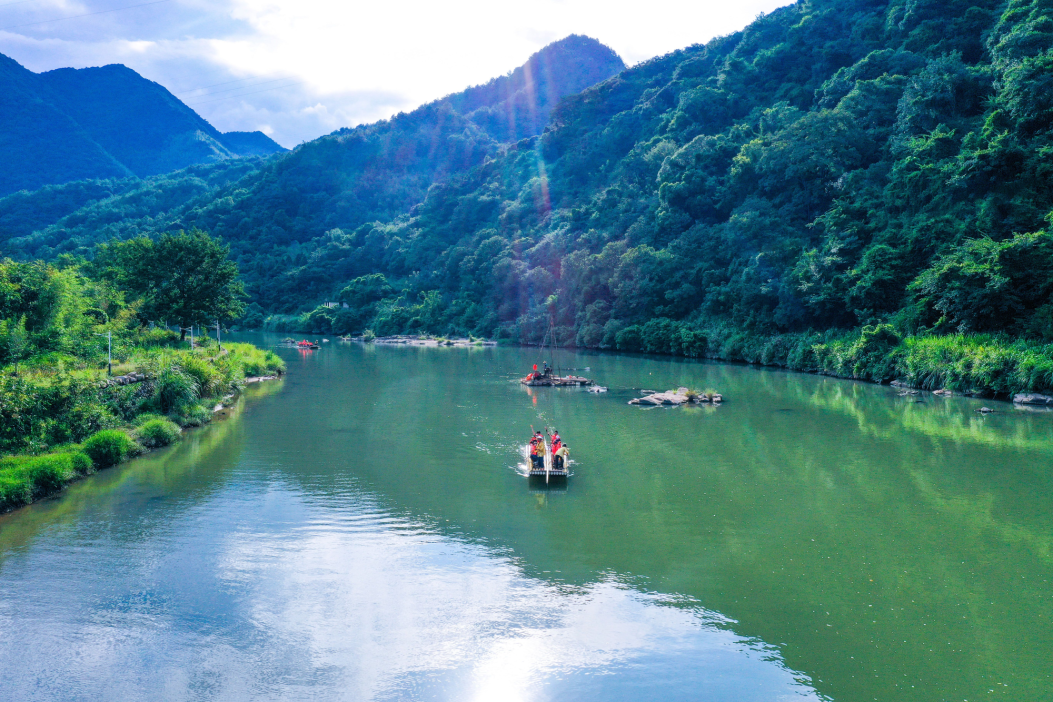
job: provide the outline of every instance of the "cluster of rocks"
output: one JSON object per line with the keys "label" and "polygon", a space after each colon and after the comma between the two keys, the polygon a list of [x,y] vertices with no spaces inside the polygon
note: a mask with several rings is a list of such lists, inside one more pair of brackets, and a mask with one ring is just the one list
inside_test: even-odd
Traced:
{"label": "cluster of rocks", "polygon": [[[1049,395],[1037,393],[1017,393],[1012,396],[1012,402],[1020,409],[1044,409],[1053,410],[1053,395]],[[922,391],[914,389],[904,381],[896,380],[889,384],[901,391],[896,394],[901,397],[915,397],[921,395]],[[932,395],[940,397],[950,397],[956,395],[970,397],[982,395],[981,393],[968,391],[964,392],[956,392],[945,388],[931,391]],[[984,414],[996,412],[995,410],[987,407],[981,407],[977,412]]]}
{"label": "cluster of rocks", "polygon": [[[455,346],[459,347],[480,346],[497,346],[496,342],[460,338],[456,339],[451,339],[405,335],[395,335],[397,336],[377,337],[373,339],[371,343],[378,344],[424,346]],[[341,337],[341,340],[365,342],[364,337]]]}
{"label": "cluster of rocks", "polygon": [[107,388],[113,386],[124,386],[138,383],[148,379],[145,374],[138,372],[133,372],[128,374],[105,379],[100,382],[100,388]]}
{"label": "cluster of rocks", "polygon": [[1053,408],[1053,396],[1035,393],[1018,393],[1013,396],[1013,401],[1015,404]]}
{"label": "cluster of rocks", "polygon": [[279,375],[269,375],[271,376],[266,376],[248,377],[244,379],[244,384],[249,384],[266,381],[279,379]]}
{"label": "cluster of rocks", "polygon": [[643,397],[630,400],[628,404],[632,405],[669,406],[677,406],[687,404],[694,404],[711,403],[715,405],[720,404],[723,400],[722,394],[714,393],[695,393],[684,387],[681,387],[674,391],[665,392],[643,391],[647,394]]}

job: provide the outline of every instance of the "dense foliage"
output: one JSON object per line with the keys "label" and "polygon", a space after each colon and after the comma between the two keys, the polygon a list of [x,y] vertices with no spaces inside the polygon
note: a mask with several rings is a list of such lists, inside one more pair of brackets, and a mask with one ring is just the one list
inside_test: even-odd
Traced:
{"label": "dense foliage", "polygon": [[[539,134],[559,99],[623,70],[625,64],[608,48],[586,37],[570,36],[543,49],[510,74],[379,123],[340,131],[302,146],[286,156],[245,170],[237,183],[230,161],[156,177],[131,190],[114,188],[112,196],[88,202],[81,209],[68,209],[76,197],[86,197],[72,184],[49,194],[19,194],[0,199],[0,245],[9,256],[52,259],[65,252],[90,255],[93,245],[114,238],[133,238],[141,233],[198,227],[229,240],[259,310],[290,310],[331,293],[332,281],[307,275],[294,282],[287,277],[288,269],[306,264],[311,240],[338,226],[351,227],[397,217],[421,201],[434,182],[449,179],[499,155],[499,140],[510,134]],[[50,222],[41,210],[55,212]]]}
{"label": "dense foliage", "polygon": [[[246,377],[281,373],[285,365],[275,354],[244,343],[225,343],[221,350],[216,341],[199,335],[194,349],[175,332],[143,324],[144,310],[159,303],[150,289],[140,296],[120,279],[92,278],[70,260],[61,268],[41,262],[15,262],[0,260],[0,454],[36,454],[31,456],[0,458],[0,509],[24,504],[65,484],[91,469],[109,466],[142,449],[167,445],[179,434],[178,425],[195,425],[210,421],[214,402],[235,392]],[[181,244],[159,268],[176,271],[194,256],[185,255],[188,242],[213,255],[224,248],[201,233],[167,238]],[[197,302],[207,307],[223,304],[224,292],[206,280],[196,290]],[[214,261],[218,279],[236,280],[236,267],[228,261]],[[115,378],[107,378],[107,356],[111,341]],[[141,425],[131,436],[121,428],[133,423]],[[199,283],[207,265],[194,272]]]}
{"label": "dense foliage", "polygon": [[183,331],[195,325],[202,326],[239,319],[245,311],[241,298],[245,296],[236,265],[227,259],[229,248],[198,229],[188,233],[162,234],[156,241],[145,236],[100,245],[91,266],[98,277],[129,293],[139,301],[138,314],[144,323],[163,321],[164,326],[176,321]]}
{"label": "dense foliage", "polygon": [[[542,135],[502,144],[443,102],[393,120],[307,144],[259,172],[157,219],[124,220],[112,234],[196,226],[229,240],[252,295],[248,321],[257,325],[267,312],[294,315],[270,322],[326,332],[457,331],[537,343],[551,328],[560,344],[736,358],[756,356],[796,367],[825,366],[804,358],[815,345],[842,338],[852,348],[873,328],[900,344],[937,334],[969,344],[1039,353],[1053,338],[1051,215],[1053,208],[1053,6],[1046,0],[804,0],[759,18],[743,31],[637,65],[560,103]],[[8,243],[50,255],[76,247],[51,234]],[[794,339],[810,339],[797,356],[777,351]],[[904,371],[892,361],[864,374]],[[378,171],[376,154],[394,162]],[[341,299],[349,308],[315,306]],[[768,353],[741,352],[775,344]]]}

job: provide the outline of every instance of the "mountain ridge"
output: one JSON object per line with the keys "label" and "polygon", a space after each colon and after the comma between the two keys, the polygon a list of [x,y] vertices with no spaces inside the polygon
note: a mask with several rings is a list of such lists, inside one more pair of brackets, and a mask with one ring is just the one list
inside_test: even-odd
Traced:
{"label": "mountain ridge", "polygon": [[[546,118],[561,97],[590,86],[598,75],[611,76],[625,67],[618,55],[594,39],[571,35],[536,52],[520,67],[481,86],[475,86],[378,122],[341,129],[300,146],[268,163],[239,183],[223,185],[233,193],[215,192],[215,196],[250,215],[219,227],[236,238],[256,230],[269,232],[285,246],[308,233],[318,236],[333,226],[357,226],[373,220],[391,219],[422,200],[430,187],[493,158],[506,146],[456,107],[462,106],[474,113],[489,108],[511,126],[503,138],[527,132],[540,133],[539,113]],[[75,251],[89,238],[130,236],[139,217],[147,216],[154,226],[177,226],[183,214],[202,206],[214,212],[207,199],[212,192],[200,177],[184,178],[179,171],[168,178],[155,178],[141,189],[108,188],[115,193],[108,204],[82,200],[99,189],[72,185],[85,208],[75,214],[65,203],[72,201],[60,187],[46,197],[10,197],[0,200],[0,242],[27,234],[16,222],[15,212],[24,212],[32,200],[36,207],[62,214],[19,245],[35,251],[42,245],[53,251]],[[252,213],[260,202],[284,202],[283,214],[258,221]],[[164,210],[143,211],[142,203],[155,201],[167,203]],[[174,208],[166,207],[181,190],[187,198]],[[539,95],[539,99],[526,106],[520,98],[525,94]],[[128,213],[128,217],[111,217],[113,209]],[[555,61],[565,62],[554,79]],[[551,75],[541,80],[533,77],[547,72]],[[294,203],[289,190],[297,192]],[[7,252],[19,253],[8,245]]]}
{"label": "mountain ridge", "polygon": [[210,162],[247,155],[267,155],[285,150],[263,134],[256,132],[250,148],[241,132],[229,139],[158,83],[146,79],[122,64],[80,69],[64,68],[35,74],[8,57],[0,54],[0,123],[3,127],[0,150],[0,194],[91,178],[147,177],[183,168],[195,163]]}

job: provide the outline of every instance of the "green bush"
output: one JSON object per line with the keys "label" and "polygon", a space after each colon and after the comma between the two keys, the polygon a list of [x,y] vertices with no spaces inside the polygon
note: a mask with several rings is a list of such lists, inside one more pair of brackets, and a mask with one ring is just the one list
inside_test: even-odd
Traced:
{"label": "green bush", "polygon": [[127,434],[118,430],[103,430],[90,437],[84,444],[84,451],[98,468],[103,468],[115,465],[121,462],[134,452],[135,444]]}
{"label": "green bush", "polygon": [[137,427],[141,427],[148,422],[159,419],[168,419],[163,415],[152,413],[144,413],[134,418],[132,424]]}
{"label": "green bush", "polygon": [[196,386],[197,397],[213,397],[220,394],[225,384],[223,375],[219,371],[214,364],[210,363],[206,358],[187,354],[179,360],[179,365],[185,374],[193,380]]}
{"label": "green bush", "polygon": [[143,423],[136,432],[139,443],[148,448],[157,448],[171,444],[177,439],[181,431],[178,425],[167,419],[161,418],[156,418]]}
{"label": "green bush", "polygon": [[34,457],[27,461],[25,467],[25,475],[30,484],[33,498],[41,497],[59,490],[68,482],[76,476],[73,466],[71,457],[67,454],[49,454],[44,456]]}
{"label": "green bush", "polygon": [[228,351],[228,356],[234,364],[240,366],[242,373],[245,377],[256,377],[265,375],[282,374],[286,368],[285,363],[274,351],[260,349],[250,344],[241,343],[224,344]]}
{"label": "green bush", "polygon": [[57,491],[80,474],[90,471],[91,462],[85,454],[75,451],[71,451],[35,456],[9,457],[0,460],[0,508],[10,508],[20,506]]}
{"label": "green bush", "polygon": [[211,421],[213,414],[209,408],[201,404],[196,404],[185,408],[183,412],[178,417],[181,424],[185,426],[200,426]]}
{"label": "green bush", "polygon": [[32,500],[32,489],[22,475],[11,472],[0,472],[0,508],[7,509],[27,504]]}
{"label": "green bush", "polygon": [[164,414],[178,413],[188,406],[196,402],[198,398],[196,381],[177,365],[170,363],[163,363],[154,374],[154,384],[157,402],[160,409]]}

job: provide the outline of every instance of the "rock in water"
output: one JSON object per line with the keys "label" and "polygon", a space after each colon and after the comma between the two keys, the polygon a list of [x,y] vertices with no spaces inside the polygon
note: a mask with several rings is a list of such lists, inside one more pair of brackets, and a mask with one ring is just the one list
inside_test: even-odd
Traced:
{"label": "rock in water", "polygon": [[1034,393],[1019,393],[1013,396],[1013,402],[1017,404],[1045,406],[1053,407],[1053,396]]}

